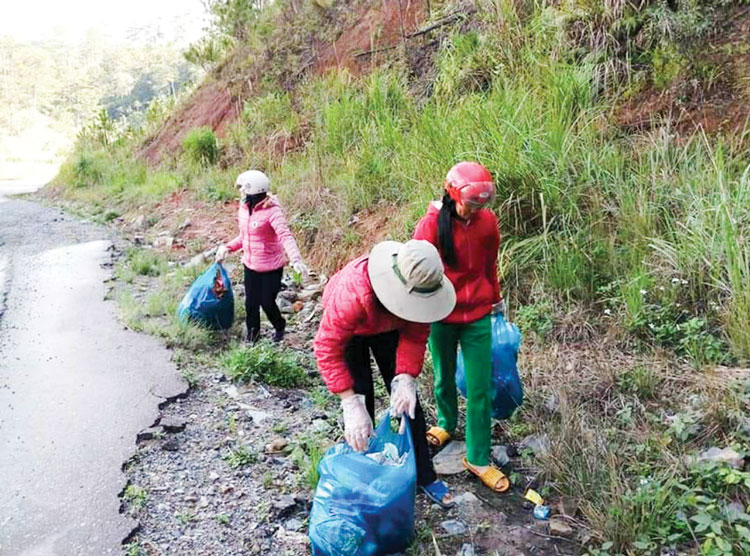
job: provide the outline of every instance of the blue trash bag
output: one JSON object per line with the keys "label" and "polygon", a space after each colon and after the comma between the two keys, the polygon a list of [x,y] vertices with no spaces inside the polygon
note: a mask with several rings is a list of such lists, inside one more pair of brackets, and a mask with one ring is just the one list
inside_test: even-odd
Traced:
{"label": "blue trash bag", "polygon": [[177,315],[181,322],[193,320],[213,329],[227,329],[231,327],[234,319],[234,300],[231,281],[227,272],[220,263],[213,263],[193,282],[178,306]]}
{"label": "blue trash bag", "polygon": [[[521,332],[515,324],[507,322],[501,312],[492,316],[492,381],[491,386],[493,394],[492,403],[492,417],[496,419],[508,419],[516,409],[523,404],[523,390],[517,366],[517,357],[521,341]],[[462,395],[466,397],[466,383],[463,356],[459,348],[457,359],[456,372],[456,383]]]}
{"label": "blue trash bag", "polygon": [[401,435],[391,430],[390,414],[386,414],[378,426],[365,453],[372,454],[383,451],[386,444],[391,443],[397,448],[399,457],[405,456],[404,461],[398,465],[380,464],[364,454],[356,452],[345,443],[340,443],[331,448],[321,460],[318,467],[320,477],[315,493],[309,520],[309,532],[313,556],[373,556],[402,552],[407,548],[414,534],[416,483],[416,461],[413,442],[409,425]]}

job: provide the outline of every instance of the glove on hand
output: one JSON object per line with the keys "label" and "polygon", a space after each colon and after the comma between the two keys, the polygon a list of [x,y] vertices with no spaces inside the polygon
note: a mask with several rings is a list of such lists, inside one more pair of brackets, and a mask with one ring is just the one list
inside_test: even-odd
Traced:
{"label": "glove on hand", "polygon": [[217,249],[215,257],[215,262],[219,263],[223,262],[229,252],[229,251],[226,246],[222,245],[220,245]]}
{"label": "glove on hand", "polygon": [[309,272],[307,266],[301,261],[296,261],[291,265],[295,272],[299,273],[302,277],[302,279],[306,281],[309,277]]}
{"label": "glove on hand", "polygon": [[345,430],[344,435],[346,442],[356,451],[363,452],[367,447],[369,439],[373,432],[373,427],[372,420],[366,408],[364,396],[355,394],[341,400],[341,406],[343,411],[344,425]]}
{"label": "glove on hand", "polygon": [[417,401],[417,387],[415,378],[409,374],[404,373],[396,375],[391,383],[391,417],[399,417],[406,414],[414,420]]}

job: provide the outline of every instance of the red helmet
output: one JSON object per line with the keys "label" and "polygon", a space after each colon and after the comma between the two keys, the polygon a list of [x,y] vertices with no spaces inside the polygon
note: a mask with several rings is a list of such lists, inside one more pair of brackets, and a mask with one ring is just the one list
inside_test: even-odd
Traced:
{"label": "red helmet", "polygon": [[458,163],[451,168],[446,176],[445,185],[446,191],[457,204],[464,204],[475,207],[479,207],[489,204],[494,199],[495,189],[490,172],[480,163],[466,161]]}

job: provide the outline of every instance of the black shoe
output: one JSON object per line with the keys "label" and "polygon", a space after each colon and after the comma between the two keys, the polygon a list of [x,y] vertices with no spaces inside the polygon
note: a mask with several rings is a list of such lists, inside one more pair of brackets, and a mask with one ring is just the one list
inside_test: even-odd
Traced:
{"label": "black shoe", "polygon": [[274,335],[273,338],[273,342],[278,344],[279,343],[283,340],[285,331],[286,323],[285,323],[280,327],[282,328],[275,329]]}

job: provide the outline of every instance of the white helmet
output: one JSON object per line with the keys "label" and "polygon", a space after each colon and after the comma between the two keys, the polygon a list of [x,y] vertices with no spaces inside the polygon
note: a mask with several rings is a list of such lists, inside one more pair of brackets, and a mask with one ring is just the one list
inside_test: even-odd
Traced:
{"label": "white helmet", "polygon": [[263,172],[256,170],[250,170],[240,174],[237,178],[236,185],[245,195],[251,195],[268,192],[270,187],[270,180]]}

